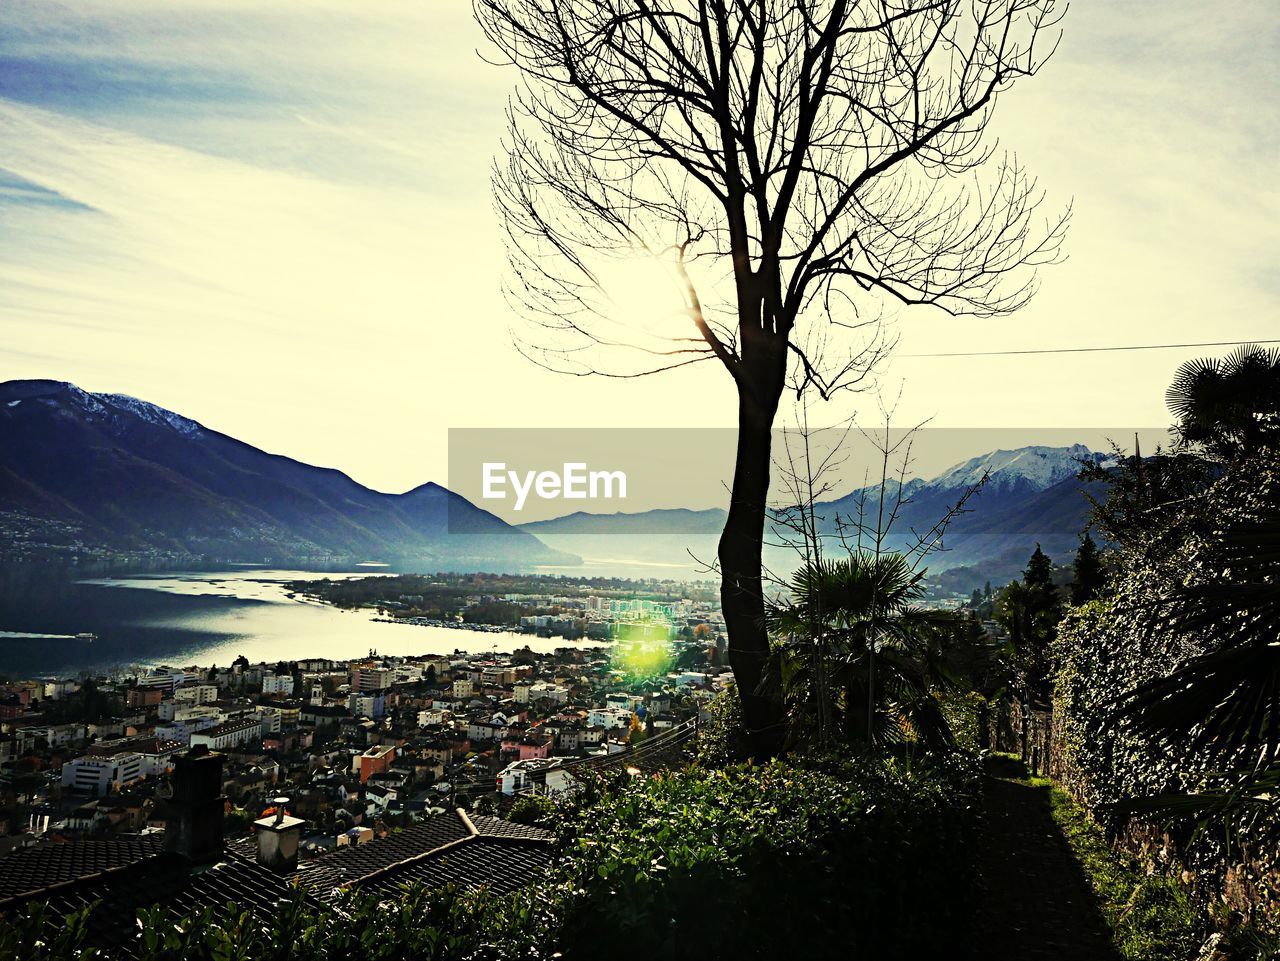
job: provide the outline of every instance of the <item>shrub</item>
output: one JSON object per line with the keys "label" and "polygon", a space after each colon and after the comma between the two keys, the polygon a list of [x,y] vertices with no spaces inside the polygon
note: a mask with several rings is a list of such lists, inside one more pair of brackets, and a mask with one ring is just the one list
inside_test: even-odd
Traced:
{"label": "shrub", "polygon": [[749,754],[743,727],[741,702],[735,686],[730,686],[716,695],[707,706],[705,719],[700,720],[695,748],[695,759],[698,764],[707,767],[718,767],[743,761]]}
{"label": "shrub", "polygon": [[897,765],[808,762],[687,771],[651,779],[637,779],[565,822],[567,856],[557,876],[563,907],[558,943],[566,958],[638,958],[776,957],[785,953],[812,958],[918,958],[955,947],[970,905],[975,768],[968,760],[955,759],[907,770]]}

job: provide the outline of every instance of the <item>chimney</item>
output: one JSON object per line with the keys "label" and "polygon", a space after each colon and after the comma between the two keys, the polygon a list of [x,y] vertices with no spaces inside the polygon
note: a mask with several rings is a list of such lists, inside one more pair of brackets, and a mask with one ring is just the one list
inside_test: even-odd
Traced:
{"label": "chimney", "polygon": [[291,873],[297,866],[299,840],[304,820],[287,814],[286,807],[290,799],[286,797],[277,797],[272,800],[276,812],[254,822],[258,850],[257,859],[260,864],[275,872],[284,874]]}
{"label": "chimney", "polygon": [[222,754],[211,752],[206,746],[199,746],[174,758],[174,766],[171,778],[172,790],[165,833],[165,849],[180,854],[194,864],[212,863],[221,857],[223,845],[223,822],[225,799],[222,795]]}

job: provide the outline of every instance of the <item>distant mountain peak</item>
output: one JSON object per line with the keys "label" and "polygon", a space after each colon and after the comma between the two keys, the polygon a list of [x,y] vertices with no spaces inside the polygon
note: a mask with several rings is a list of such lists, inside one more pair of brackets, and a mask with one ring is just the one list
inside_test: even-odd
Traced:
{"label": "distant mountain peak", "polygon": [[167,409],[125,394],[97,394],[92,396],[116,408],[123,409],[148,422],[160,426],[168,426],[182,434],[189,436],[197,435],[204,429],[201,424]]}
{"label": "distant mountain peak", "polygon": [[313,466],[259,449],[157,405],[124,394],[92,393],[60,380],[29,380],[0,383],[0,556],[11,543],[15,553],[117,550],[206,556],[226,560],[247,561],[378,557],[427,565],[432,569],[575,562],[577,557],[549,549],[534,536],[518,530],[443,487],[430,482],[402,495],[384,494],[365,487],[338,470]]}
{"label": "distant mountain peak", "polygon": [[122,412],[130,414],[156,426],[167,426],[186,436],[198,435],[204,428],[199,423],[159,406],[125,394],[97,393],[86,391],[72,383],[54,380],[37,379],[11,381],[0,384],[0,402],[9,409],[17,408],[25,401],[55,405],[61,403],[79,410],[92,418],[109,418]]}
{"label": "distant mountain peak", "polygon": [[1081,444],[1074,444],[1066,447],[1031,446],[1009,450],[1000,449],[970,459],[953,466],[930,480],[928,485],[944,490],[950,490],[972,486],[980,481],[984,474],[990,473],[989,486],[1004,489],[1020,486],[1035,490],[1044,490],[1079,473],[1081,460],[1101,461],[1106,457]]}

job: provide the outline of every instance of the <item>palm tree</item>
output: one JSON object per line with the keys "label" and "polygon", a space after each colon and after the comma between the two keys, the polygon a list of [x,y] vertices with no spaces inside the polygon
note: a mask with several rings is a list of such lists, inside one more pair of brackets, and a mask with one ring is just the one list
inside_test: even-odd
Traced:
{"label": "palm tree", "polygon": [[1201,448],[1218,459],[1229,460],[1241,454],[1248,455],[1257,451],[1277,426],[1273,419],[1280,415],[1280,350],[1253,345],[1243,345],[1225,358],[1193,359],[1179,367],[1166,394],[1167,405],[1178,419],[1176,431],[1182,444]]}
{"label": "palm tree", "polygon": [[934,748],[954,743],[939,697],[941,693],[963,689],[990,660],[990,646],[985,637],[973,637],[953,613],[922,608],[924,571],[915,571],[907,558],[897,553],[856,552],[840,559],[810,561],[792,577],[790,603],[770,606],[767,625],[778,640],[782,686],[788,701],[792,741],[812,741],[818,748],[828,747],[837,735],[836,716],[841,714],[845,739],[872,747],[910,738]]}

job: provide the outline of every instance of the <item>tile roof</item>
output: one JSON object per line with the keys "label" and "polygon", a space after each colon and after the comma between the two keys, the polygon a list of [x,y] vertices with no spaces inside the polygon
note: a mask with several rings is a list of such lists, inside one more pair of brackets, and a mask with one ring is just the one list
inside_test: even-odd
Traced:
{"label": "tile roof", "polygon": [[[513,831],[506,833],[498,826],[507,823],[495,818],[471,819],[457,811],[432,817],[409,828],[363,844],[341,848],[322,857],[301,863],[297,875],[300,882],[322,898],[331,897],[336,890],[346,886],[357,886],[364,890],[375,879],[383,880],[394,875],[398,884],[417,880],[434,883],[486,884],[488,875],[500,875],[504,854],[489,850],[489,842],[502,839],[532,842],[539,850],[542,866],[550,861],[550,832],[510,824]],[[470,846],[482,841],[495,868],[487,874],[469,859],[458,863],[465,871],[454,877],[442,877],[440,865],[445,865],[444,874],[453,861],[443,859],[444,852]],[[512,845],[511,858],[521,880],[515,887],[527,882],[525,864]],[[439,865],[429,866],[421,862],[439,859]]]}
{"label": "tile roof", "polygon": [[139,908],[161,904],[180,916],[204,907],[234,903],[266,919],[278,903],[291,897],[296,883],[317,901],[333,901],[345,887],[391,897],[405,884],[487,886],[506,894],[534,881],[549,865],[554,853],[551,832],[490,817],[470,816],[458,811],[432,817],[402,831],[301,862],[293,875],[279,875],[258,864],[252,837],[228,842],[221,863],[192,871],[181,856],[164,851],[161,834],[97,841],[48,842],[0,858],[0,913],[32,900],[46,901],[58,917],[97,902],[89,921],[89,943],[108,949],[111,957],[132,958],[136,952],[136,916]]}
{"label": "tile roof", "polygon": [[358,890],[386,896],[394,895],[403,884],[418,883],[433,887],[455,884],[467,887],[486,886],[499,893],[510,893],[533,882],[547,869],[553,853],[549,845],[514,844],[509,841],[478,837],[433,853],[429,856],[394,865],[360,883]]}
{"label": "tile roof", "polygon": [[33,846],[17,849],[0,859],[0,908],[6,901],[66,883],[115,871],[157,854],[162,850],[162,836],[158,834],[123,836],[107,840],[81,840],[66,842],[47,841]]}

